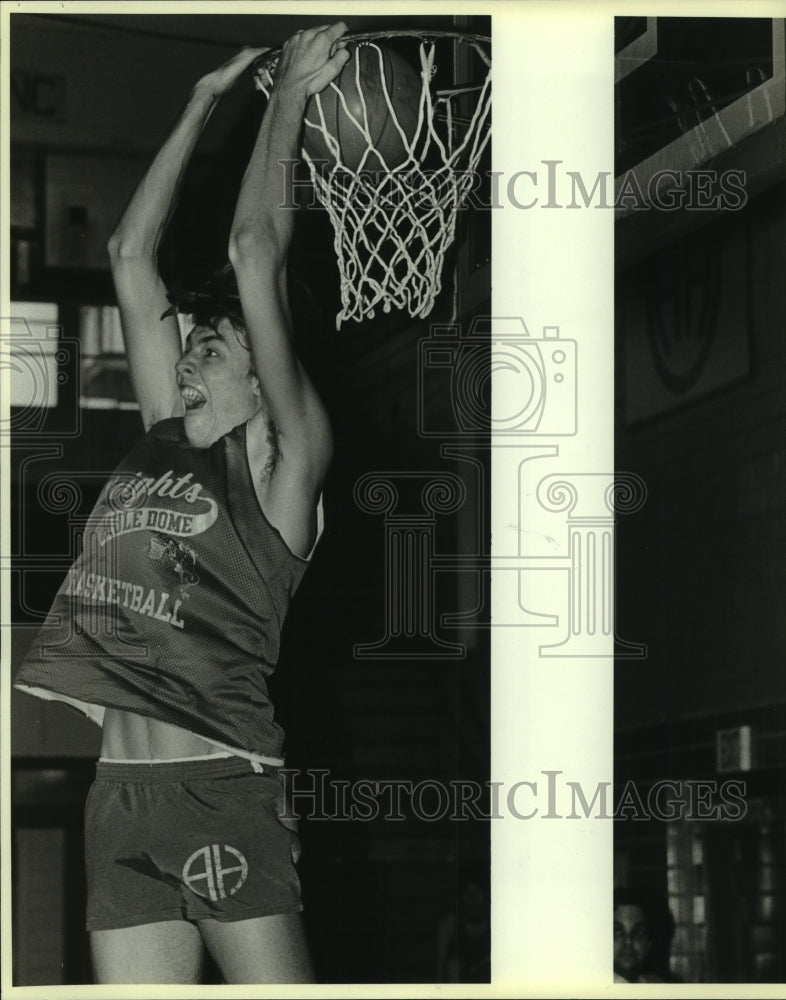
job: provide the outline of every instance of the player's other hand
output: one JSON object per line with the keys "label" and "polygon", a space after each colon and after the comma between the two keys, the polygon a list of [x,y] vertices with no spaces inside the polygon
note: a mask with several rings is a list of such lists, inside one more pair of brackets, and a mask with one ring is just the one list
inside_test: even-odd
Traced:
{"label": "player's other hand", "polygon": [[305,100],[323,90],[340,72],[350,57],[350,53],[344,46],[342,39],[347,30],[346,25],[340,21],[334,24],[299,31],[284,44],[275,73],[275,89],[280,92],[292,93]]}
{"label": "player's other hand", "polygon": [[218,99],[228,93],[254,60],[269,50],[269,47],[256,48],[246,47],[225,63],[199,80],[197,86],[210,93],[213,98]]}

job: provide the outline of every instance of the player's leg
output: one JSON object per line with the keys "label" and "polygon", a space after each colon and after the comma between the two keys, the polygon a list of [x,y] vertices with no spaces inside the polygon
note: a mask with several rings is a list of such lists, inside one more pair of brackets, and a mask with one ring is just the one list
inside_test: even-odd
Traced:
{"label": "player's leg", "polygon": [[183,861],[193,850],[192,844],[181,839],[190,824],[177,803],[177,769],[181,764],[145,764],[100,761],[86,806],[85,833],[87,887],[87,921],[95,980],[99,983],[198,983],[205,949],[197,927],[185,918],[180,879]]}
{"label": "player's leg", "polygon": [[124,928],[90,932],[90,943],[95,982],[99,984],[116,983],[147,983],[194,984],[200,981],[203,956],[203,942],[196,925],[183,920],[168,920]]}
{"label": "player's leg", "polygon": [[301,913],[268,916],[236,921],[205,920],[199,922],[199,928],[206,945],[228,984],[291,983],[307,983],[315,981]]}
{"label": "player's leg", "polygon": [[[285,786],[276,769],[255,773],[250,767],[242,774],[243,762],[236,762],[242,773],[199,784],[200,800],[213,805],[211,812],[202,818],[202,829],[210,832],[208,842],[213,845],[209,859],[216,899],[194,898],[190,901],[186,915],[198,924],[203,940],[228,984],[306,983],[315,981],[301,915],[301,890],[294,859],[299,852],[299,842],[291,823],[282,817],[285,810]],[[205,881],[192,878],[189,889],[204,892]],[[200,875],[209,867],[200,860],[198,870]]]}

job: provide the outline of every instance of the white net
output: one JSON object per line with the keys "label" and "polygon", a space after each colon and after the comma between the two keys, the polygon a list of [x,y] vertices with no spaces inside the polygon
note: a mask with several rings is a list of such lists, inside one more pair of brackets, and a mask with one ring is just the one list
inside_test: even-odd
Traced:
{"label": "white net", "polygon": [[[386,53],[377,41],[364,41],[379,63],[374,83],[379,85],[395,135],[388,127],[384,142],[374,139],[373,105],[380,106],[378,93],[367,93],[369,74],[361,73],[361,59],[352,60],[356,101],[348,101],[335,81],[311,102],[305,121],[303,154],[318,198],[330,216],[340,277],[341,308],[335,322],[373,318],[377,310],[406,309],[413,318],[428,316],[440,291],[445,254],[455,239],[457,215],[473,186],[480,158],[490,138],[491,60],[479,41],[468,42],[481,59],[485,78],[479,85],[431,90],[435,71],[435,39],[422,39],[418,42],[420,90],[416,115],[411,101],[406,108],[406,122],[395,93],[391,95],[385,69]],[[262,65],[255,72],[257,86],[269,96],[275,68]],[[322,147],[328,159],[315,159],[305,145]],[[396,148],[395,164],[386,161],[385,149]],[[331,115],[328,109],[331,100],[339,111]]]}

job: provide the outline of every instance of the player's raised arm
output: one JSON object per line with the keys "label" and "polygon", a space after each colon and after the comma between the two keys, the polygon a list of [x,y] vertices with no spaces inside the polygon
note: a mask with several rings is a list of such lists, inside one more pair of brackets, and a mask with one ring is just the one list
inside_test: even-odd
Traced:
{"label": "player's raised arm", "polygon": [[267,432],[262,421],[273,422],[283,473],[278,479],[290,484],[293,478],[285,473],[292,470],[299,489],[314,496],[330,459],[330,429],[322,404],[294,352],[286,280],[286,265],[293,227],[292,212],[281,208],[285,195],[283,162],[298,157],[305,109],[310,96],[324,89],[340,72],[350,55],[339,42],[347,27],[340,23],[299,32],[284,45],[275,73],[275,83],[241,187],[230,237],[229,256],[234,268],[254,364],[265,399],[266,411],[248,425],[256,436]]}
{"label": "player's raised arm", "polygon": [[227,93],[250,64],[265,49],[244,49],[229,61],[197,82],[179,119],[138,186],[108,244],[113,278],[119,306],[131,378],[145,428],[172,414],[179,402],[174,366],[180,355],[180,341],[176,317],[162,315],[168,308],[167,292],[158,270],[158,249],[177,200],[183,175],[201,132],[218,100]]}

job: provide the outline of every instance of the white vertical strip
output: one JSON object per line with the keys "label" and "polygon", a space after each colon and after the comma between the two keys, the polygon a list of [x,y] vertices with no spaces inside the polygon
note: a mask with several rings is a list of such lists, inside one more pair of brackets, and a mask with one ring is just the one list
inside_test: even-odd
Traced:
{"label": "white vertical strip", "polygon": [[[613,19],[609,10],[541,5],[495,8],[493,30],[495,85],[493,136],[494,170],[500,173],[498,208],[493,217],[493,316],[523,316],[533,341],[543,337],[543,327],[559,326],[559,341],[576,340],[577,432],[572,436],[548,436],[558,422],[549,407],[572,405],[563,387],[547,398],[541,432],[528,438],[509,438],[494,452],[492,537],[495,565],[511,551],[511,530],[524,540],[524,555],[550,557],[552,570],[527,565],[521,591],[527,613],[559,616],[556,627],[528,616],[526,625],[506,627],[515,572],[496,572],[493,585],[492,676],[492,778],[502,783],[499,819],[492,822],[492,965],[495,988],[526,984],[528,993],[544,988],[584,991],[611,983],[612,822],[598,818],[598,801],[585,819],[566,782],[577,782],[590,803],[599,783],[612,781],[612,639],[600,649],[608,656],[543,656],[541,647],[569,639],[569,593],[587,602],[587,580],[571,579],[567,510],[546,509],[536,490],[543,477],[556,475],[572,484],[588,517],[607,515],[597,477],[613,474],[613,210],[598,206],[598,191],[587,208],[576,198],[568,171],[578,172],[590,193],[598,175],[607,172],[608,198],[613,199]],[[493,384],[495,421],[515,411],[515,383],[508,375]],[[525,446],[556,446],[560,452],[527,460]],[[592,607],[596,622],[602,621],[602,607]],[[596,587],[592,600],[603,601],[603,589]],[[522,483],[518,506],[511,491]],[[585,607],[576,618],[586,630]],[[548,394],[552,373],[544,361]]]}

